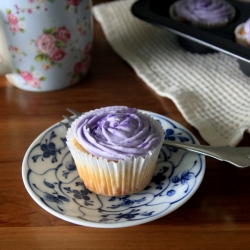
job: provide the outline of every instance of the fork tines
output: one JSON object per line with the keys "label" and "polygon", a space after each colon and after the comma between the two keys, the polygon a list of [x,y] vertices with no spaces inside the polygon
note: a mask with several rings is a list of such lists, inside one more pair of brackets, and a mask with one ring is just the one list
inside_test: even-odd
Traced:
{"label": "fork tines", "polygon": [[67,122],[61,121],[60,123],[66,130],[70,127],[72,122],[81,115],[82,115],[82,113],[73,109],[68,108],[67,110],[75,116],[72,117],[65,115],[62,116],[67,120]]}
{"label": "fork tines", "polygon": [[78,116],[82,115],[82,113],[73,109],[67,108],[68,111],[78,117]]}

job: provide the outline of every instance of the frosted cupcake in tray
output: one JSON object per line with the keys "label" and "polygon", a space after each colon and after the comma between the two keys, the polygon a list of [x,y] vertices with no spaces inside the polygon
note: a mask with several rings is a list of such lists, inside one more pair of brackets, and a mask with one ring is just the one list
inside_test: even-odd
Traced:
{"label": "frosted cupcake in tray", "polygon": [[[234,32],[235,36],[235,42],[246,47],[250,48],[250,17],[247,21],[237,26]],[[241,70],[245,75],[250,76],[250,63],[243,60],[238,59],[238,62]]]}
{"label": "frosted cupcake in tray", "polygon": [[224,26],[228,24],[234,17],[236,12],[234,7],[229,3],[223,0],[180,0],[171,5],[170,10],[170,16],[174,19],[184,22],[189,23],[197,27],[207,29],[216,28]]}
{"label": "frosted cupcake in tray", "polygon": [[234,32],[236,41],[237,43],[247,47],[250,47],[250,17],[246,22],[241,24],[237,26]]}
{"label": "frosted cupcake in tray", "polygon": [[75,121],[67,132],[67,144],[75,161],[80,178],[83,180],[87,188],[95,193],[110,196],[114,196],[130,194],[137,192],[145,188],[152,179],[155,167],[164,138],[164,132],[161,126],[157,121],[133,108],[129,108],[125,106],[112,106],[94,110],[84,114]]}
{"label": "frosted cupcake in tray", "polygon": [[[223,0],[180,0],[175,2],[171,5],[169,9],[169,13],[172,19],[185,23],[187,23],[195,27],[206,29],[212,29],[221,27],[225,26],[232,21],[235,15],[235,9],[232,5],[227,2]],[[182,36],[177,36],[180,46],[189,51],[189,52],[202,54],[205,53],[212,53],[216,51],[209,47],[196,42]]]}

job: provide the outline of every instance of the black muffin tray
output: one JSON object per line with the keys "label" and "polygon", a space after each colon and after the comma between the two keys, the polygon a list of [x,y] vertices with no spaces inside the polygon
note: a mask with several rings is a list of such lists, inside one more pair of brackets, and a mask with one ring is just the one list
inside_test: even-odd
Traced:
{"label": "black muffin tray", "polygon": [[179,36],[203,46],[208,47],[216,51],[220,51],[226,53],[244,61],[250,62],[250,48],[245,47],[236,43],[234,33],[235,28],[240,24],[246,22],[250,17],[250,2],[246,2],[234,0],[226,0],[236,8],[236,14],[234,18],[230,23],[223,27],[207,30],[196,27],[189,24],[180,22],[172,19],[169,14],[169,7],[177,0],[139,0],[132,5],[131,10],[133,15],[143,20],[166,29],[171,31]]}

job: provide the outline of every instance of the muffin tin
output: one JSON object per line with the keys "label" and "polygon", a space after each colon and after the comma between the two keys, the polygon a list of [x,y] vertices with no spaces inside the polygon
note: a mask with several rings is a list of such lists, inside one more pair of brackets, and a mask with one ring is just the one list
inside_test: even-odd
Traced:
{"label": "muffin tin", "polygon": [[[172,19],[169,14],[169,7],[177,0],[170,0],[166,1],[160,0],[139,0],[132,5],[131,12],[137,17],[143,20],[167,29],[177,34],[179,38],[179,41],[183,47],[188,46],[197,48],[201,47],[205,47],[211,50],[224,52],[248,63],[250,63],[250,48],[245,47],[236,43],[234,33],[235,28],[240,24],[246,22],[250,17],[250,2],[245,2],[238,0],[226,0],[236,8],[236,14],[234,18],[230,23],[223,27],[207,30],[192,26],[192,25],[178,21]],[[187,43],[189,40],[190,44]]]}

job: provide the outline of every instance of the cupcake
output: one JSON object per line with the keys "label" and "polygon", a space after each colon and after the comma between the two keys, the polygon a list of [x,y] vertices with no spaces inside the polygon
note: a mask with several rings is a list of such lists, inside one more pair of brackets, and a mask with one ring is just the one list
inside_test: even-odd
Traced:
{"label": "cupcake", "polygon": [[235,39],[237,43],[247,47],[250,47],[250,17],[246,22],[241,24],[237,26],[234,32],[235,36]]}
{"label": "cupcake", "polygon": [[[196,27],[204,29],[212,29],[222,27],[226,25],[234,18],[235,14],[235,9],[232,5],[225,1],[221,0],[181,0],[177,1],[170,6],[169,12],[172,19],[182,22],[187,23]],[[200,54],[218,52],[210,47],[194,41],[185,37],[181,36],[177,36],[180,46],[186,50],[192,53],[198,53]]]}
{"label": "cupcake", "polygon": [[188,23],[194,26],[205,29],[211,29],[221,27],[227,25],[234,17],[236,12],[234,7],[229,3],[225,1],[221,0],[181,0],[176,2],[170,6],[170,15],[173,19]]}
{"label": "cupcake", "polygon": [[133,108],[129,108],[125,106],[112,106],[94,110],[86,113],[73,122],[71,127],[68,129],[66,138],[68,146],[74,159],[80,177],[88,189],[98,194],[109,196],[115,196],[131,194],[143,190],[152,179],[155,167],[164,138],[164,132],[161,126],[157,121]]}
{"label": "cupcake", "polygon": [[[250,48],[250,17],[246,22],[241,24],[237,26],[234,32],[235,38],[236,43],[237,43],[246,47]],[[241,70],[245,75],[250,76],[250,63],[243,60],[238,59],[238,62]]]}

